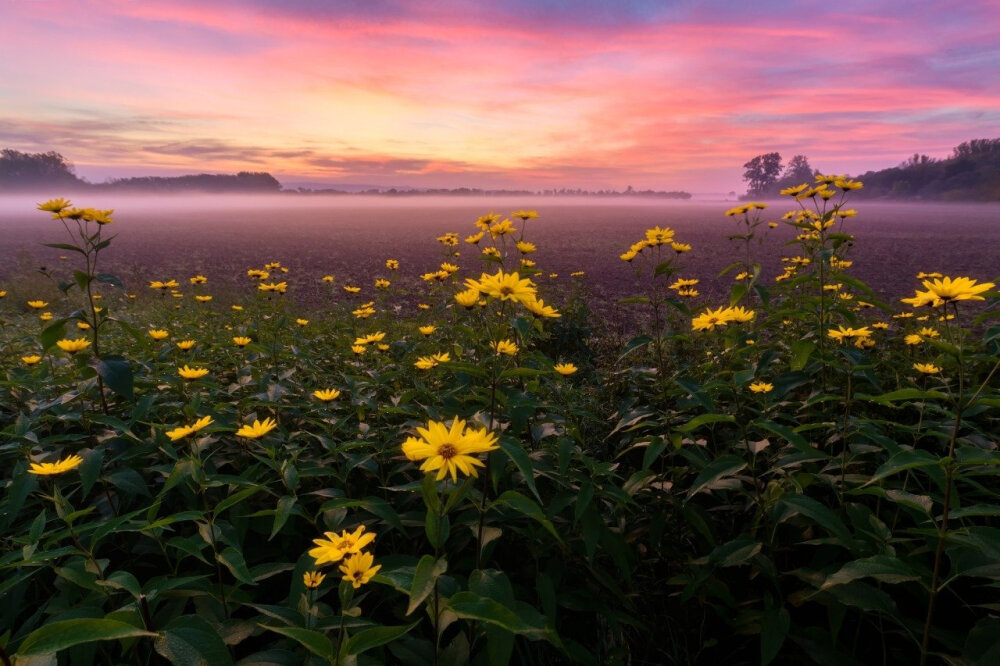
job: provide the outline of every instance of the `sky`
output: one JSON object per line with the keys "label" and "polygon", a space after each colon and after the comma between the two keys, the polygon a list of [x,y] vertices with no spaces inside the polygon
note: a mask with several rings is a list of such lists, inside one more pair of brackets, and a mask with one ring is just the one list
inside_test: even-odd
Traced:
{"label": "sky", "polygon": [[895,165],[917,152],[944,158],[963,140],[1000,137],[1000,3],[996,0],[819,2],[690,0],[177,0],[0,0],[0,147],[32,152],[58,150],[91,182],[125,176],[269,171],[286,185],[355,184],[408,187],[681,189],[694,192],[743,192],[742,165],[757,154],[778,150],[785,160],[803,153],[817,169],[854,175]]}

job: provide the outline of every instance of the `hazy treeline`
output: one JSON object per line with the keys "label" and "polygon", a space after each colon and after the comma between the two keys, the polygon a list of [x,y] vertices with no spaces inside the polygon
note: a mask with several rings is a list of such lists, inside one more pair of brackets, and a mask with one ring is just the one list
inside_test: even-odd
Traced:
{"label": "hazy treeline", "polygon": [[[1000,139],[975,139],[963,143],[956,147],[948,158],[936,159],[920,154],[916,154],[894,167],[853,176],[864,183],[864,189],[857,193],[860,198],[898,198],[952,201],[1000,201]],[[744,198],[777,198],[782,190],[805,182],[812,183],[814,174],[825,172],[810,165],[807,156],[797,154],[784,166],[780,154],[774,152],[756,156],[744,165],[744,179],[748,184],[748,191]]]}

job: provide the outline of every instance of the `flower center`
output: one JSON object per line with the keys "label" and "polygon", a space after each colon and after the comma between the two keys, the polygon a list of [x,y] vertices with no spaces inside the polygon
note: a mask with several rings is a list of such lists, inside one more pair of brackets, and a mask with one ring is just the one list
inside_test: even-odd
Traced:
{"label": "flower center", "polygon": [[454,444],[446,443],[439,446],[438,451],[438,455],[447,460],[451,459],[457,455],[457,450]]}

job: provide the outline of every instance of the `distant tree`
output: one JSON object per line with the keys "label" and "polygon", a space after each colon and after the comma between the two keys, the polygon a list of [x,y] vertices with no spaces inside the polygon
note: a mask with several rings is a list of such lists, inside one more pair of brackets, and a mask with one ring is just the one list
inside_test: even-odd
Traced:
{"label": "distant tree", "polygon": [[61,154],[53,151],[45,153],[25,153],[10,149],[2,149],[0,153],[0,188],[10,189],[15,188],[28,188],[55,185],[78,185],[82,182],[75,175],[72,167]]}
{"label": "distant tree", "polygon": [[743,178],[748,184],[748,194],[762,194],[775,183],[782,172],[781,157],[779,153],[773,152],[757,156],[743,165],[745,170]]}
{"label": "distant tree", "polygon": [[795,155],[787,164],[781,177],[781,181],[786,181],[793,185],[797,185],[806,182],[812,182],[815,173],[809,163],[808,158],[804,155]]}

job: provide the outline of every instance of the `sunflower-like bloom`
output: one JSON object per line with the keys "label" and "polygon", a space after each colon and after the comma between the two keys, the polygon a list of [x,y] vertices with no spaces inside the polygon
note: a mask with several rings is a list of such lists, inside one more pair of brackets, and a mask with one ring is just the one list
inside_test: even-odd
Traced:
{"label": "sunflower-like bloom", "polygon": [[477,245],[481,241],[485,234],[485,231],[480,231],[479,233],[469,236],[465,238],[465,243],[473,245]]}
{"label": "sunflower-like bloom", "polygon": [[193,348],[196,344],[195,340],[184,340],[176,343],[176,345],[179,349],[183,351],[187,351]]}
{"label": "sunflower-like bloom", "polygon": [[484,429],[467,428],[464,420],[455,418],[450,429],[443,422],[429,421],[426,427],[417,427],[418,437],[410,437],[402,445],[403,452],[410,461],[424,460],[420,468],[424,472],[437,471],[436,480],[440,481],[450,475],[456,484],[459,471],[468,476],[478,476],[475,466],[485,466],[475,455],[498,449],[496,435]]}
{"label": "sunflower-like bloom", "polygon": [[478,218],[475,222],[476,227],[484,231],[488,230],[489,227],[500,220],[501,215],[494,213],[489,213],[491,214],[484,215]]}
{"label": "sunflower-like bloom", "polygon": [[939,272],[932,272],[926,273],[921,271],[917,273],[916,278],[922,280],[926,279],[943,278],[943,274]]}
{"label": "sunflower-like bloom", "polygon": [[679,278],[668,287],[669,289],[678,290],[687,287],[691,287],[696,285],[701,281],[698,279],[689,279]]}
{"label": "sunflower-like bloom", "polygon": [[359,355],[364,354],[367,350],[367,346],[363,345],[351,345],[351,349],[354,354]]}
{"label": "sunflower-like bloom", "polygon": [[909,334],[904,337],[904,342],[906,345],[913,346],[921,344],[924,342],[924,338],[922,336],[915,334]]}
{"label": "sunflower-like bloom", "polygon": [[324,402],[328,402],[336,399],[341,395],[341,391],[334,389],[324,389],[320,390],[316,390],[312,393],[316,398]]}
{"label": "sunflower-like bloom", "polygon": [[23,362],[27,365],[32,365],[36,364],[43,358],[39,355],[26,355],[21,357],[22,362]]}
{"label": "sunflower-like bloom", "polygon": [[277,424],[275,420],[271,418],[266,418],[263,422],[255,419],[252,425],[243,425],[236,433],[237,436],[251,439],[257,439],[262,437],[276,428]]}
{"label": "sunflower-like bloom", "polygon": [[330,275],[324,275],[321,280],[324,282],[331,283],[335,281],[335,280],[334,276]]}
{"label": "sunflower-like bloom", "polygon": [[533,297],[523,301],[522,304],[534,315],[545,318],[558,318],[562,316],[554,307],[544,304],[544,300]]}
{"label": "sunflower-like bloom", "polygon": [[339,570],[344,574],[344,579],[350,581],[354,589],[358,589],[363,584],[368,583],[371,579],[380,569],[381,565],[373,565],[374,558],[372,554],[366,552],[362,552],[349,557],[339,566]]}
{"label": "sunflower-like bloom", "polygon": [[423,335],[428,336],[432,334],[436,331],[436,327],[433,325],[427,325],[425,326],[420,326],[418,330]]}
{"label": "sunflower-like bloom", "polygon": [[46,476],[60,474],[64,472],[72,470],[82,464],[83,460],[79,455],[72,455],[53,463],[31,463],[28,472],[32,474]]}
{"label": "sunflower-like bloom", "polygon": [[458,272],[460,267],[458,265],[452,264],[448,262],[443,262],[440,266],[440,270],[452,274]]}
{"label": "sunflower-like bloom", "polygon": [[516,245],[519,252],[523,254],[528,254],[533,253],[538,249],[533,243],[525,241],[518,241]]}
{"label": "sunflower-like bloom", "polygon": [[809,187],[808,183],[802,183],[800,185],[783,189],[779,193],[784,196],[794,196],[799,194],[805,190]]}
{"label": "sunflower-like bloom", "polygon": [[304,327],[308,325],[310,320],[302,318],[297,318],[296,320],[296,324],[302,327]]}
{"label": "sunflower-like bloom", "polygon": [[454,232],[449,232],[435,239],[446,246],[453,247],[458,244],[458,234]]}
{"label": "sunflower-like bloom", "polygon": [[209,302],[213,300],[213,297],[210,295],[196,295],[195,297],[196,301],[200,302],[205,303]]}
{"label": "sunflower-like bloom", "polygon": [[186,365],[178,369],[178,374],[183,378],[189,380],[195,380],[205,376],[209,373],[209,369],[198,367],[196,368],[192,368]]}
{"label": "sunflower-like bloom", "polygon": [[200,274],[189,278],[190,284],[194,285],[203,284],[207,283],[207,277]]}
{"label": "sunflower-like bloom", "polygon": [[941,372],[941,367],[930,363],[914,363],[912,368],[920,372],[926,374],[936,374]]}
{"label": "sunflower-like bloom", "polygon": [[478,303],[479,298],[479,294],[478,290],[474,288],[471,288],[455,294],[454,299],[460,306],[471,309],[473,307]]}
{"label": "sunflower-like bloom", "polygon": [[429,370],[439,365],[440,361],[436,358],[433,356],[426,356],[418,357],[417,361],[414,364],[415,367],[422,370]]}
{"label": "sunflower-like bloom", "polygon": [[743,323],[748,322],[753,320],[755,316],[755,311],[749,310],[742,306],[738,306],[734,307],[726,308],[726,316],[729,322]]}
{"label": "sunflower-like bloom", "polygon": [[38,317],[43,321],[49,321],[53,319],[53,314],[50,312],[44,312]]}
{"label": "sunflower-like bloom", "polygon": [[59,213],[68,208],[72,205],[69,200],[62,198],[55,198],[37,205],[37,210],[54,213],[54,217],[57,217]]}
{"label": "sunflower-like bloom", "polygon": [[518,352],[518,346],[512,341],[508,339],[506,339],[496,342],[490,341],[490,347],[498,354],[513,356]]}
{"label": "sunflower-like bloom", "polygon": [[361,525],[353,532],[349,532],[345,529],[339,535],[335,532],[324,532],[325,539],[314,539],[313,543],[317,546],[307,552],[315,560],[317,566],[329,563],[338,562],[346,556],[358,553],[375,539],[375,533],[365,531],[365,526]]}
{"label": "sunflower-like bloom", "polygon": [[172,441],[176,441],[192,434],[204,428],[213,423],[212,416],[205,416],[194,423],[190,425],[182,426],[166,432],[166,436]]}
{"label": "sunflower-like bloom", "polygon": [[169,289],[173,289],[179,287],[179,283],[175,280],[172,279],[164,281],[151,281],[149,286],[153,289],[165,290]]}
{"label": "sunflower-like bloom", "polygon": [[578,371],[578,367],[571,363],[561,363],[553,366],[554,371],[561,375],[566,376],[574,374]]}
{"label": "sunflower-like bloom", "polygon": [[385,263],[386,268],[390,270],[398,270],[399,266],[399,261],[395,259],[387,259]]}
{"label": "sunflower-like bloom", "polygon": [[526,278],[521,278],[517,272],[511,273],[505,273],[500,269],[495,275],[482,274],[480,280],[467,279],[465,284],[466,288],[475,289],[484,295],[506,301],[514,301],[522,303],[535,298],[535,287],[531,280]]}
{"label": "sunflower-like bloom", "polygon": [[365,319],[370,317],[375,314],[375,309],[371,306],[362,306],[352,311],[353,316],[360,319]]}
{"label": "sunflower-like bloom", "polygon": [[529,219],[533,219],[538,217],[538,213],[533,210],[525,210],[521,209],[523,210],[518,210],[511,213],[511,217],[516,217],[522,219],[523,222]]}
{"label": "sunflower-like bloom", "polygon": [[865,338],[871,337],[871,330],[867,327],[862,327],[857,329],[850,327],[838,326],[838,329],[828,329],[828,337],[840,342],[847,340]]}
{"label": "sunflower-like bloom", "polygon": [[237,336],[232,338],[234,344],[240,347],[245,347],[251,343],[251,338],[242,336]]}
{"label": "sunflower-like bloom", "polygon": [[720,307],[714,310],[710,309],[692,319],[692,329],[697,331],[700,330],[712,331],[717,327],[722,327],[729,323],[729,309]]}
{"label": "sunflower-like bloom", "polygon": [[499,250],[495,247],[484,247],[482,250],[482,257],[489,259],[499,259],[501,255]]}
{"label": "sunflower-like bloom", "polygon": [[357,338],[354,343],[356,345],[365,345],[380,342],[385,338],[386,334],[385,332],[377,331],[376,332]]}
{"label": "sunflower-like bloom", "polygon": [[505,219],[490,226],[488,230],[492,238],[494,238],[516,232],[517,231],[510,219]]}
{"label": "sunflower-like bloom", "polygon": [[169,333],[165,330],[159,329],[152,329],[148,331],[150,337],[154,340],[159,341],[164,339],[168,337]]}
{"label": "sunflower-like bloom", "polygon": [[762,381],[757,381],[750,384],[749,387],[750,391],[757,393],[767,393],[773,390],[774,386],[770,383]]}
{"label": "sunflower-like bloom", "polygon": [[246,273],[248,277],[256,278],[262,280],[270,278],[270,273],[268,271],[257,269],[249,269]]}
{"label": "sunflower-like bloom", "polygon": [[310,571],[303,574],[303,582],[306,587],[310,589],[318,588],[322,583],[326,576],[326,575],[318,571]]}
{"label": "sunflower-like bloom", "polygon": [[285,294],[287,290],[287,283],[283,281],[284,282],[270,283],[261,282],[258,286],[258,291],[268,292],[273,291],[281,294]]}
{"label": "sunflower-like bloom", "polygon": [[[955,278],[945,277],[939,277],[922,281],[927,291],[916,291],[914,297],[901,299],[901,301],[915,307],[929,306],[936,307],[952,302],[964,300],[985,300],[981,294],[994,287],[994,283],[986,283],[976,284],[977,280],[964,277]],[[919,274],[917,275],[932,276],[940,276],[940,273]]]}
{"label": "sunflower-like bloom", "polygon": [[41,309],[48,306],[48,302],[41,300],[31,300],[26,302],[28,306],[34,309]]}
{"label": "sunflower-like bloom", "polygon": [[63,339],[56,342],[60,349],[71,354],[78,352],[90,346],[91,342],[83,338],[79,338],[77,339]]}
{"label": "sunflower-like bloom", "polygon": [[87,330],[91,328],[90,324],[86,322],[81,321],[77,321],[76,325],[79,330]]}

